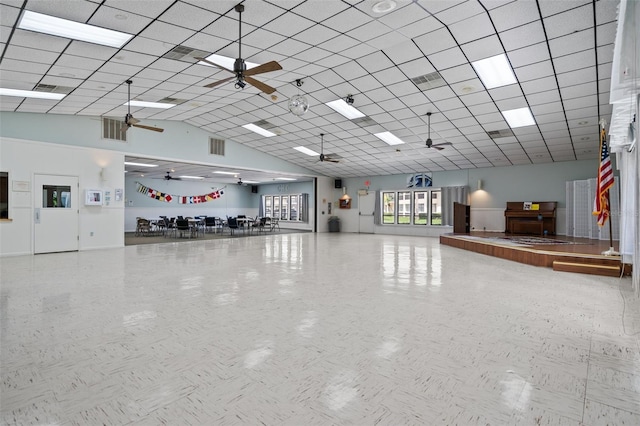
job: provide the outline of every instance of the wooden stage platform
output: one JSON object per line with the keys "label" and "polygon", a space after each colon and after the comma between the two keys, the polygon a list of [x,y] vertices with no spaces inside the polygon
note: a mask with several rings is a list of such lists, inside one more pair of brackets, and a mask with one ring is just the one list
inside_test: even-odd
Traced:
{"label": "wooden stage platform", "polygon": [[[623,268],[619,256],[610,256],[601,254],[610,249],[608,241],[595,240],[558,236],[539,237],[526,235],[515,235],[500,233],[475,232],[468,234],[445,234],[440,237],[441,244],[479,253],[535,266],[548,267],[561,271],[611,276],[621,276]],[[618,242],[614,242],[614,250],[618,249]],[[625,275],[631,271],[624,270]]]}

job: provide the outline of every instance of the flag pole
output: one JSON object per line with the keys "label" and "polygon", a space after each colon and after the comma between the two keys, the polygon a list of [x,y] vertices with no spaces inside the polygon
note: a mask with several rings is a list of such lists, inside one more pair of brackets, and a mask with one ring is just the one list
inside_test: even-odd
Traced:
{"label": "flag pole", "polygon": [[[610,196],[607,196],[607,207],[609,214],[608,213],[609,231],[609,240],[610,246],[609,250],[602,252],[602,255],[609,256],[619,256],[619,252],[616,252],[613,245],[612,219],[610,201]],[[606,125],[606,119],[601,119],[599,123],[601,127],[601,131],[605,129]],[[609,189],[607,189],[607,194],[609,194]]]}

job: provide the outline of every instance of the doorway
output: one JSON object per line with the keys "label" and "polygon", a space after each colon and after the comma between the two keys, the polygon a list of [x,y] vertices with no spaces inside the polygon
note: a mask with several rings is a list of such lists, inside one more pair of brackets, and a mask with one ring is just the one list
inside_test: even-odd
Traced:
{"label": "doorway", "polygon": [[359,222],[359,233],[374,233],[374,219],[375,201],[375,197],[373,193],[366,192],[366,195],[364,192],[358,194]]}
{"label": "doorway", "polygon": [[79,246],[79,213],[78,176],[63,176],[36,174],[34,178],[34,254],[70,251],[77,251]]}

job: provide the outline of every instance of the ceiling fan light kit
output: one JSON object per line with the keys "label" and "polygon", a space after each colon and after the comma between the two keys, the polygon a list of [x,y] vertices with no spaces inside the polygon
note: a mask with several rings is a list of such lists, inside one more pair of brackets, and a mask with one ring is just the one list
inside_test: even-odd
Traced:
{"label": "ceiling fan light kit", "polygon": [[198,60],[218,68],[225,70],[235,75],[206,85],[203,87],[212,88],[221,84],[235,79],[235,89],[241,89],[245,88],[247,83],[255,87],[265,93],[270,94],[274,93],[276,89],[251,77],[254,75],[283,69],[276,61],[271,61],[261,65],[248,69],[245,61],[242,57],[241,48],[242,50],[242,12],[244,12],[244,4],[238,4],[233,8],[239,15],[239,34],[238,47],[239,53],[233,65],[233,70],[201,57],[194,57]]}

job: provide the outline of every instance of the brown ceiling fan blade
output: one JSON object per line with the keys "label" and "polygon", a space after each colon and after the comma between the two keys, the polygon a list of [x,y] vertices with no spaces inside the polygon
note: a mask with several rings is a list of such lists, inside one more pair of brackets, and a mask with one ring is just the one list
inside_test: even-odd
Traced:
{"label": "brown ceiling fan blade", "polygon": [[335,163],[339,163],[340,161],[336,159],[328,158],[325,157],[324,161],[329,162]]}
{"label": "brown ceiling fan blade", "polygon": [[127,124],[135,125],[141,121],[136,119],[132,116],[129,116],[127,122],[126,120]]}
{"label": "brown ceiling fan blade", "polygon": [[244,72],[244,76],[248,76],[274,71],[281,70],[282,68],[280,64],[275,61],[271,61],[253,68],[249,69]]}
{"label": "brown ceiling fan blade", "polygon": [[161,128],[160,128],[143,125],[137,124],[130,124],[134,127],[150,130],[158,132],[162,132],[165,130]]}
{"label": "brown ceiling fan blade", "polygon": [[265,93],[270,94],[275,93],[276,89],[251,77],[245,77],[245,81]]}
{"label": "brown ceiling fan blade", "polygon": [[233,72],[233,71],[229,69],[215,63],[206,59],[207,58],[197,57],[193,57],[196,59],[218,68],[221,69],[225,70],[229,72]]}
{"label": "brown ceiling fan blade", "polygon": [[233,79],[237,77],[233,76],[228,78],[220,80],[216,82],[205,85],[204,87],[211,88],[212,88],[224,83]]}

